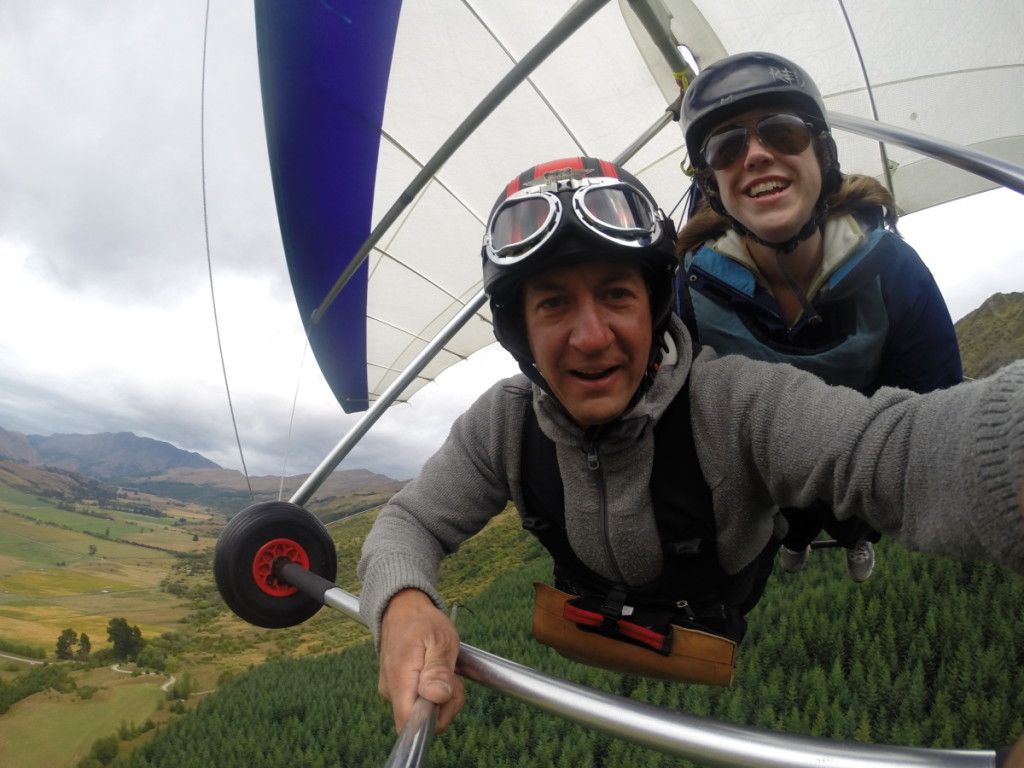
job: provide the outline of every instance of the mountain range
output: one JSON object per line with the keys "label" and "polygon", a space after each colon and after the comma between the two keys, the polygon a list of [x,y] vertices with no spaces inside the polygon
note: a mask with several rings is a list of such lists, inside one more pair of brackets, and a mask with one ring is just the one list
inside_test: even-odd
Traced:
{"label": "mountain range", "polygon": [[184,451],[166,442],[138,436],[127,432],[84,435],[80,434],[26,435],[0,428],[0,458],[32,465],[45,465],[77,472],[106,480],[123,477],[152,475],[174,468],[221,469],[217,464],[197,453]]}
{"label": "mountain range", "polygon": [[[260,500],[292,495],[301,485],[308,475],[246,477],[237,470],[223,468],[199,454],[182,450],[169,443],[128,433],[28,435],[0,428],[0,480],[27,489],[38,486],[38,478],[16,468],[51,469],[65,477],[80,476],[101,480],[108,484],[147,492],[183,501],[197,501],[211,506],[238,505],[241,498],[250,495]],[[318,495],[330,497],[366,496],[397,491],[403,483],[392,478],[363,469],[334,471],[319,487]],[[4,478],[13,473],[15,478]]]}

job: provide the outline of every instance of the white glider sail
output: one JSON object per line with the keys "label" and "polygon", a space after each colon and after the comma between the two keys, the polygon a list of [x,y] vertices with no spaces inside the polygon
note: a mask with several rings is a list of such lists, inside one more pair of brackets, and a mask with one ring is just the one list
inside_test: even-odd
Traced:
{"label": "white glider sail", "polygon": [[[481,288],[479,251],[483,222],[505,181],[539,160],[582,154],[614,159],[657,122],[679,91],[670,70],[626,0],[608,3],[560,0],[381,0],[335,8],[332,3],[274,3],[256,0],[260,63],[275,190],[292,281],[319,365],[346,412],[365,410]],[[934,136],[1024,166],[1024,4],[1012,1],[894,3],[877,0],[655,0],[651,5],[676,44],[688,47],[701,65],[746,49],[781,53],[804,66],[819,83],[830,112],[874,120]],[[866,173],[890,182],[904,213],[989,189],[993,183],[904,149],[837,130],[843,171]],[[472,131],[413,193],[403,198],[411,183],[487,95],[566,14],[579,13],[583,5],[600,8]],[[671,121],[626,163],[669,211],[688,187],[681,127]],[[452,338],[403,393],[404,400],[447,367],[493,341],[486,307]],[[376,236],[363,261],[360,249],[376,229]],[[333,286],[341,290],[324,307]]]}

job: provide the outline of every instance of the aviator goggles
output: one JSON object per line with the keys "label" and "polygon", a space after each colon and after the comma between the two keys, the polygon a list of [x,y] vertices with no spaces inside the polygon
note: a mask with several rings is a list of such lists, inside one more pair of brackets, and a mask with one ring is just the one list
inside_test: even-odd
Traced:
{"label": "aviator goggles", "polygon": [[766,148],[788,155],[799,155],[810,145],[813,125],[797,115],[789,114],[769,114],[761,118],[750,128],[739,126],[731,126],[711,135],[704,144],[700,153],[707,165],[714,170],[720,171],[729,167],[746,154],[751,129]]}
{"label": "aviator goggles", "polygon": [[[554,234],[574,220],[607,241],[630,247],[646,247],[657,241],[663,230],[663,214],[644,193],[629,183],[616,179],[604,177],[595,179],[578,179],[568,183],[546,184],[526,188],[511,195],[499,204],[489,220],[484,242],[484,250],[491,261],[502,266],[513,264],[532,255],[552,238]],[[569,205],[563,204],[564,191],[575,187]]]}

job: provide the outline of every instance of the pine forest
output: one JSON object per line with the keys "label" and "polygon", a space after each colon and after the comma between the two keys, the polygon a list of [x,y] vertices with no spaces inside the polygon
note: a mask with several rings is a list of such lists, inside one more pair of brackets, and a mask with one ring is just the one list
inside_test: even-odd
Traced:
{"label": "pine forest", "polygon": [[[797,574],[784,574],[778,566],[763,600],[750,615],[750,631],[741,646],[735,684],[726,689],[674,684],[615,674],[566,661],[534,640],[529,632],[533,581],[550,579],[550,563],[537,547],[518,541],[530,559],[520,568],[501,575],[486,591],[466,600],[456,619],[465,642],[546,672],[607,691],[688,713],[781,731],[855,741],[929,747],[987,749],[1012,743],[1024,729],[1024,582],[997,568],[908,553],[889,539],[879,543],[876,573],[862,585],[848,580],[841,550],[815,550],[807,568]],[[396,740],[389,707],[377,694],[376,657],[368,642],[336,654],[272,660],[230,680],[186,716],[155,732],[150,740],[114,765],[124,768],[325,768],[383,765]],[[448,731],[433,740],[426,765],[474,767],[639,768],[692,765],[559,719],[469,682],[466,706]],[[488,569],[482,550],[470,570]]]}

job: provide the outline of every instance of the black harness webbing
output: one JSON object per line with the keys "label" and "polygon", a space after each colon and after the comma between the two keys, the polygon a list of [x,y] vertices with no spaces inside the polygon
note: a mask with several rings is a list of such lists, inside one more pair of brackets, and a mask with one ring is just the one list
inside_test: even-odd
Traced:
{"label": "black harness webbing", "polygon": [[689,408],[689,385],[679,392],[654,429],[654,460],[650,488],[663,559],[661,574],[646,584],[634,587],[615,583],[589,569],[570,547],[566,531],[563,487],[554,443],[540,430],[532,406],[527,407],[523,439],[522,487],[527,509],[520,511],[523,528],[534,534],[553,557],[556,588],[599,601],[602,614],[609,615],[625,604],[671,613],[675,623],[703,628],[739,641],[746,631],[744,616],[761,596],[779,543],[771,541],[759,558],[732,577],[725,573],[717,559],[715,524],[711,494],[700,469],[693,440]]}

